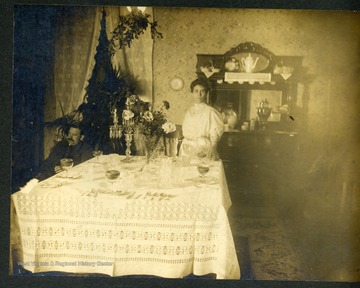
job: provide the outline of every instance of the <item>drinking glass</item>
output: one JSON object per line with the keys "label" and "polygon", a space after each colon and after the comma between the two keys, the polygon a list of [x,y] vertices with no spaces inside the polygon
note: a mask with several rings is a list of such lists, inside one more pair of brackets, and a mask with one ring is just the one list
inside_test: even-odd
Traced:
{"label": "drinking glass", "polygon": [[68,178],[68,171],[72,166],[73,168],[74,163],[73,159],[69,158],[64,158],[60,160],[60,164],[63,170],[64,169],[66,172],[66,178]]}
{"label": "drinking glass", "polygon": [[203,177],[203,180],[205,176],[209,171],[210,170],[209,166],[205,165],[202,164],[202,165],[197,166],[197,169],[200,174],[200,177]]}
{"label": "drinking glass", "polygon": [[114,184],[116,182],[120,175],[120,171],[115,169],[109,169],[105,171],[105,176],[109,181],[112,185],[112,189],[114,193],[113,183]]}
{"label": "drinking glass", "polygon": [[94,150],[92,153],[94,157],[96,157],[97,162],[99,163],[99,155],[100,157],[103,153],[103,151],[99,150]]}
{"label": "drinking glass", "polygon": [[184,166],[188,166],[190,164],[191,160],[191,159],[195,153],[195,150],[193,146],[189,144],[185,143],[183,143],[182,146],[183,153],[182,156],[182,161]]}
{"label": "drinking glass", "polygon": [[197,150],[197,153],[196,154],[198,158],[199,158],[202,163],[204,163],[204,159],[208,156],[207,153],[208,152],[206,147],[201,146],[201,148],[200,146]]}
{"label": "drinking glass", "polygon": [[185,152],[190,155],[192,155],[196,154],[197,149],[194,145],[187,143],[186,143],[184,147]]}

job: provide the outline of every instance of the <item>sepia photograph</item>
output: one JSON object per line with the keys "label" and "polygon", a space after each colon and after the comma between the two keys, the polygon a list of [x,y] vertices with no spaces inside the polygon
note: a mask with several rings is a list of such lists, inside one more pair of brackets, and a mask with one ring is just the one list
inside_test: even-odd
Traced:
{"label": "sepia photograph", "polygon": [[169,279],[192,286],[257,285],[280,282],[292,288],[292,283],[346,283],[352,285],[360,281],[360,120],[360,13],[356,10],[289,9],[190,5],[151,5],[119,0],[117,4],[14,4],[12,12],[11,90],[11,121],[9,210],[1,213],[9,214],[8,261],[7,273],[11,280],[42,279],[112,281],[124,281],[129,286],[146,282],[170,286]]}

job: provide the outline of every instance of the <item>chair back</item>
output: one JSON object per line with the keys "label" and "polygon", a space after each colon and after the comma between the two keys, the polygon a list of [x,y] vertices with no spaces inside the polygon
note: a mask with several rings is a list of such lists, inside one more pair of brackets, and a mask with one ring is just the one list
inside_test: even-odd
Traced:
{"label": "chair back", "polygon": [[178,156],[179,152],[179,150],[183,137],[182,130],[182,126],[180,125],[176,125],[176,131],[173,132],[168,134],[164,137],[165,155],[171,157],[173,157]]}

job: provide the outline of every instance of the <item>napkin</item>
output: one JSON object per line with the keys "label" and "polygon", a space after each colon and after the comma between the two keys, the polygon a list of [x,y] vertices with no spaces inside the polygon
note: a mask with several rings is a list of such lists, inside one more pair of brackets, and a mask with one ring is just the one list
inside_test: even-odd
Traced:
{"label": "napkin", "polygon": [[39,181],[38,179],[34,178],[32,179],[25,184],[25,186],[20,188],[20,192],[26,194],[27,194],[36,186]]}

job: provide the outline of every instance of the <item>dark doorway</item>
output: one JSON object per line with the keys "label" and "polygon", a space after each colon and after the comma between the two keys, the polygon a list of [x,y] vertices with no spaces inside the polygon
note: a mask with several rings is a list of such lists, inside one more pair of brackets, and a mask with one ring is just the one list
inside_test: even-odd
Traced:
{"label": "dark doorway", "polygon": [[13,114],[12,137],[12,191],[15,192],[31,178],[36,174],[43,157],[43,144],[44,112],[45,96],[52,84],[52,74],[54,54],[55,22],[57,18],[59,9],[49,6],[25,5],[15,6],[14,17],[14,64],[13,87]]}

